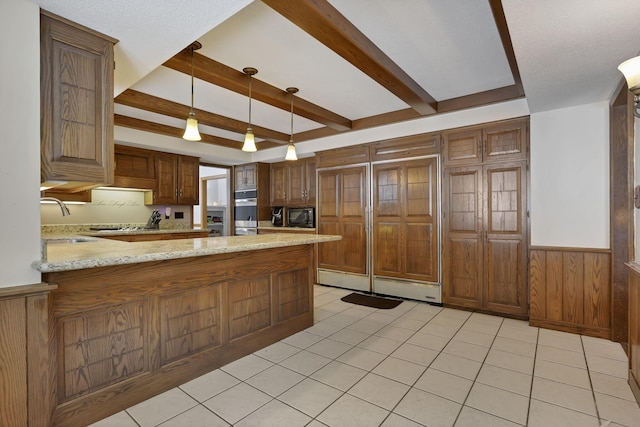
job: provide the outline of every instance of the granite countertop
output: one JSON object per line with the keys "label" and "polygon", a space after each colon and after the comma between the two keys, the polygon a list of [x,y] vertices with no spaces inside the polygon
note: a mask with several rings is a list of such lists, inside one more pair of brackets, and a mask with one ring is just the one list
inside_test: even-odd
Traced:
{"label": "granite countertop", "polygon": [[[32,262],[32,267],[41,272],[54,272],[155,261],[229,253],[324,242],[340,240],[342,236],[332,235],[302,234],[294,233],[286,234],[267,234],[251,236],[238,236],[169,240],[142,242],[126,242],[79,235],[53,235],[43,238],[43,259]],[[76,242],[71,239],[81,240]]]}

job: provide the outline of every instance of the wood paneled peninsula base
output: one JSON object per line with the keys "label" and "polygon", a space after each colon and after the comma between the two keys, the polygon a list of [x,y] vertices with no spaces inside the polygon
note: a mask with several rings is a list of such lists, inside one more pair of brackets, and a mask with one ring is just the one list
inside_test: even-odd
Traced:
{"label": "wood paneled peninsula base", "polygon": [[[301,235],[266,235],[133,243],[109,241],[49,244],[46,262],[33,263],[44,272],[43,280],[54,287],[33,328],[38,329],[35,334],[50,351],[40,351],[40,360],[29,362],[29,376],[42,379],[31,386],[29,409],[30,415],[50,425],[80,426],[89,424],[181,384],[313,325],[314,244],[339,239],[339,236]],[[137,256],[156,259],[142,262],[133,254],[138,250],[148,252]],[[74,268],[83,264],[101,266],[90,268]],[[175,257],[169,256],[173,247]],[[101,254],[99,244],[106,252]]]}

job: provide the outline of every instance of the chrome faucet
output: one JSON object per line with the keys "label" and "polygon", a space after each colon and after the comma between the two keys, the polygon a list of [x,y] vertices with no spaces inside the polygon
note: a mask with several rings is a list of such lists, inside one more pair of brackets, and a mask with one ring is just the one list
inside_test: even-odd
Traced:
{"label": "chrome faucet", "polygon": [[62,214],[62,216],[66,216],[71,214],[68,208],[65,204],[65,203],[58,199],[53,197],[43,197],[39,199],[41,202],[44,201],[51,201],[55,202],[60,206]]}

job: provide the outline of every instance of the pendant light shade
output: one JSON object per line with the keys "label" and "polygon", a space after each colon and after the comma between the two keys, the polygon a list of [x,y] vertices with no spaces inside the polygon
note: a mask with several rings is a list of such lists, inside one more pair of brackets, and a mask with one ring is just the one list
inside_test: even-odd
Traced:
{"label": "pendant light shade", "polygon": [[202,45],[197,41],[192,43],[190,47],[191,51],[191,109],[188,117],[184,134],[183,139],[191,141],[200,141],[201,139],[198,128],[198,123],[193,110],[194,100],[194,51],[200,49]]}
{"label": "pendant light shade", "polygon": [[198,128],[198,123],[194,113],[190,112],[187,119],[186,128],[182,139],[193,141],[200,141],[201,139]]}
{"label": "pendant light shade", "polygon": [[298,160],[296,152],[295,145],[291,142],[290,142],[287,148],[287,154],[286,152],[285,160],[292,161]]}
{"label": "pendant light shade", "polygon": [[291,102],[291,127],[290,140],[287,148],[287,152],[284,160],[293,161],[298,160],[295,146],[293,140],[293,104],[294,94],[298,92],[298,88],[290,87],[285,90],[290,94]]}
{"label": "pendant light shade", "polygon": [[244,73],[249,76],[249,115],[248,126],[243,145],[242,151],[249,152],[253,152],[257,151],[255,143],[255,138],[251,126],[251,81],[253,75],[257,74],[258,70],[254,68],[250,67],[243,68]]}
{"label": "pendant light shade", "polygon": [[633,105],[633,113],[635,117],[640,118],[640,55],[625,61],[618,66],[618,68],[623,74],[626,80],[629,91],[634,94]]}

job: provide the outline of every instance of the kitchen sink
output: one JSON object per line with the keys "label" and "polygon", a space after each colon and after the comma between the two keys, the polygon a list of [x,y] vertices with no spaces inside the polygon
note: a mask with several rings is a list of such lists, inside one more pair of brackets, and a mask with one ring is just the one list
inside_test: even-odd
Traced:
{"label": "kitchen sink", "polygon": [[71,238],[49,239],[45,239],[47,244],[58,243],[75,243],[94,242],[97,240],[95,239],[84,237],[73,237]]}

